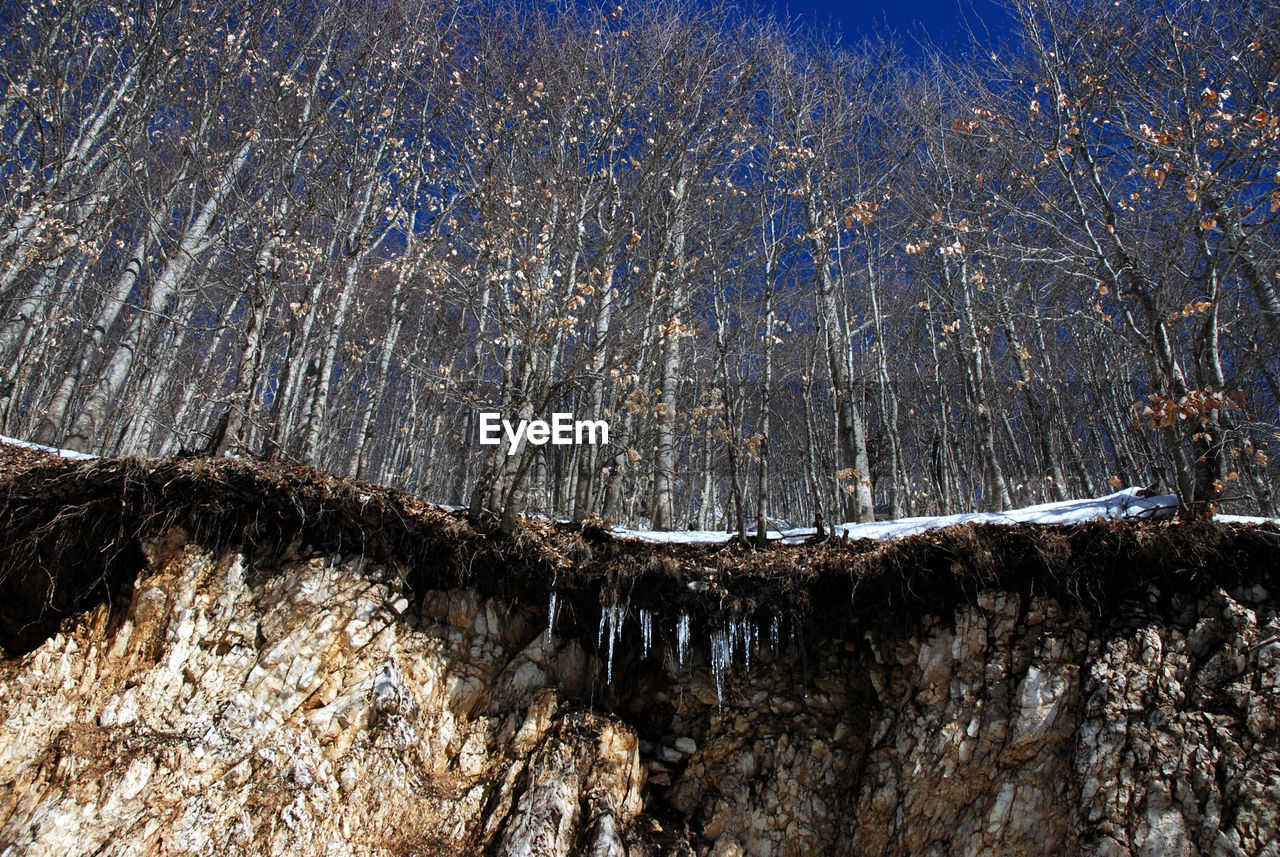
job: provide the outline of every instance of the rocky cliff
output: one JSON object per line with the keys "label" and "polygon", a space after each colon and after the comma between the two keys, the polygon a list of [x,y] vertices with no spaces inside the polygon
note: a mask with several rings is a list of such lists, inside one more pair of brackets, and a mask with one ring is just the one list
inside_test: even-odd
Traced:
{"label": "rocky cliff", "polygon": [[0,559],[0,855],[554,855],[1280,855],[1280,531],[1193,523],[961,528],[890,544],[838,543],[783,549],[660,547],[618,542],[590,527],[531,525],[503,540],[407,497],[302,471],[231,462],[23,461],[6,465]]}

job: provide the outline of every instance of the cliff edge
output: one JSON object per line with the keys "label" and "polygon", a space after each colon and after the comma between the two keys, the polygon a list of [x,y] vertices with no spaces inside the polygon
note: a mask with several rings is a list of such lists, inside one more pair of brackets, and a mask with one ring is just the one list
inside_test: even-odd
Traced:
{"label": "cliff edge", "polygon": [[300,469],[234,461],[64,460],[2,447],[0,478],[0,855],[627,855],[1280,855],[1280,528],[1193,522],[958,527],[888,543],[853,541],[755,551],[739,546],[664,546],[617,540],[596,526],[529,522],[509,539],[474,528],[457,514],[394,492]]}

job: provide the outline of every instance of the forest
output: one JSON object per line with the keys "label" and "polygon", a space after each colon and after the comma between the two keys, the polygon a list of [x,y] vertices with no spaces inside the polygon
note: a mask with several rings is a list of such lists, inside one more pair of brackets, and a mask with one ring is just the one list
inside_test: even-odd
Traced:
{"label": "forest", "polygon": [[[857,42],[690,0],[638,0],[627,6],[500,0],[39,0],[0,9],[0,432],[44,444],[105,455],[229,454],[301,464],[467,508],[510,532],[521,513],[759,534],[778,522],[857,521],[1026,505],[1149,484],[1178,495],[1187,511],[1276,515],[1280,413],[1280,4],[1273,0],[1008,0],[1009,26],[970,34],[962,56],[885,37]],[[480,445],[480,413],[518,420],[564,413],[609,423],[607,445]]]}

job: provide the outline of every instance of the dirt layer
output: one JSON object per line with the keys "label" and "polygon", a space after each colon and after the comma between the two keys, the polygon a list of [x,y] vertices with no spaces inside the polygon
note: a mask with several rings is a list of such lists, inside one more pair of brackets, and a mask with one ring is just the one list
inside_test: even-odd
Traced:
{"label": "dirt layer", "polygon": [[1171,610],[1174,597],[1195,597],[1214,584],[1231,590],[1256,585],[1280,592],[1280,527],[1196,522],[1094,522],[1073,526],[967,524],[887,543],[858,540],[756,550],[743,545],[660,545],[613,538],[600,523],[525,522],[511,538],[468,523],[464,516],[391,489],[337,478],[307,468],[230,459],[108,459],[73,461],[0,444],[0,643],[7,658],[24,654],[48,639],[68,619],[106,600],[123,610],[146,559],[146,544],[176,526],[210,549],[243,551],[256,574],[270,574],[283,560],[308,555],[361,555],[400,574],[415,593],[461,586],[498,599],[544,603],[553,587],[567,609],[557,632],[575,634],[592,647],[601,603],[624,603],[669,616],[677,610],[698,618],[787,616],[790,624],[810,638],[861,640],[865,631],[910,627],[920,615],[945,615],[987,588],[1050,596],[1088,610],[1102,626],[1123,626],[1139,601],[1150,616],[1152,592]]}

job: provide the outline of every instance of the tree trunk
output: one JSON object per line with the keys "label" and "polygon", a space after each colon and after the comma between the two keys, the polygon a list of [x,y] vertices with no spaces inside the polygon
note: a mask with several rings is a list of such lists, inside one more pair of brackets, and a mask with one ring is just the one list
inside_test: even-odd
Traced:
{"label": "tree trunk", "polygon": [[806,230],[810,237],[809,241],[820,313],[825,329],[829,365],[837,416],[837,438],[841,468],[849,474],[847,481],[852,482],[851,490],[843,491],[847,518],[858,523],[870,522],[875,519],[865,427],[847,366],[851,357],[851,345],[845,320],[839,306],[839,299],[833,279],[825,225],[816,200],[811,194],[806,201]]}
{"label": "tree trunk", "polygon": [[[614,268],[609,266],[602,288],[601,304],[596,319],[591,366],[590,409],[590,419],[602,419],[605,386],[604,373],[607,360],[606,344],[615,300],[613,283],[614,279]],[[600,455],[595,445],[590,445],[579,452],[577,482],[575,487],[573,516],[574,520],[581,521],[598,512],[592,505]]]}
{"label": "tree trunk", "polygon": [[666,302],[667,312],[662,325],[659,384],[660,394],[657,418],[657,435],[653,471],[653,492],[651,504],[651,527],[656,530],[670,530],[676,527],[673,497],[676,466],[675,430],[678,402],[681,325],[679,319],[684,310],[683,256],[685,243],[686,181],[682,176],[676,184],[674,208],[666,237],[663,243],[664,251],[655,264],[662,267],[671,266],[670,286]]}
{"label": "tree trunk", "polygon": [[214,223],[221,207],[249,160],[252,144],[252,138],[243,144],[228,166],[217,185],[202,206],[198,215],[186,230],[179,245],[152,287],[147,312],[136,314],[122,338],[113,356],[70,430],[66,445],[70,449],[85,452],[93,447],[111,404],[131,371],[137,347],[143,334],[163,311],[189,273],[196,260],[202,256],[212,244]]}
{"label": "tree trunk", "polygon": [[1054,448],[1051,426],[1037,392],[1040,386],[1039,380],[1032,373],[1029,361],[1030,355],[1020,339],[1006,301],[1002,297],[1001,304],[1006,338],[1019,374],[1019,386],[1023,393],[1031,419],[1035,441],[1039,447],[1043,464],[1047,471],[1045,482],[1054,501],[1067,500],[1066,481],[1059,458]]}
{"label": "tree trunk", "polygon": [[764,287],[765,295],[764,361],[762,371],[761,403],[756,484],[756,506],[757,510],[756,533],[756,547],[761,550],[768,546],[767,536],[769,455],[771,392],[773,381],[773,353],[774,321],[772,271],[766,270]]}

